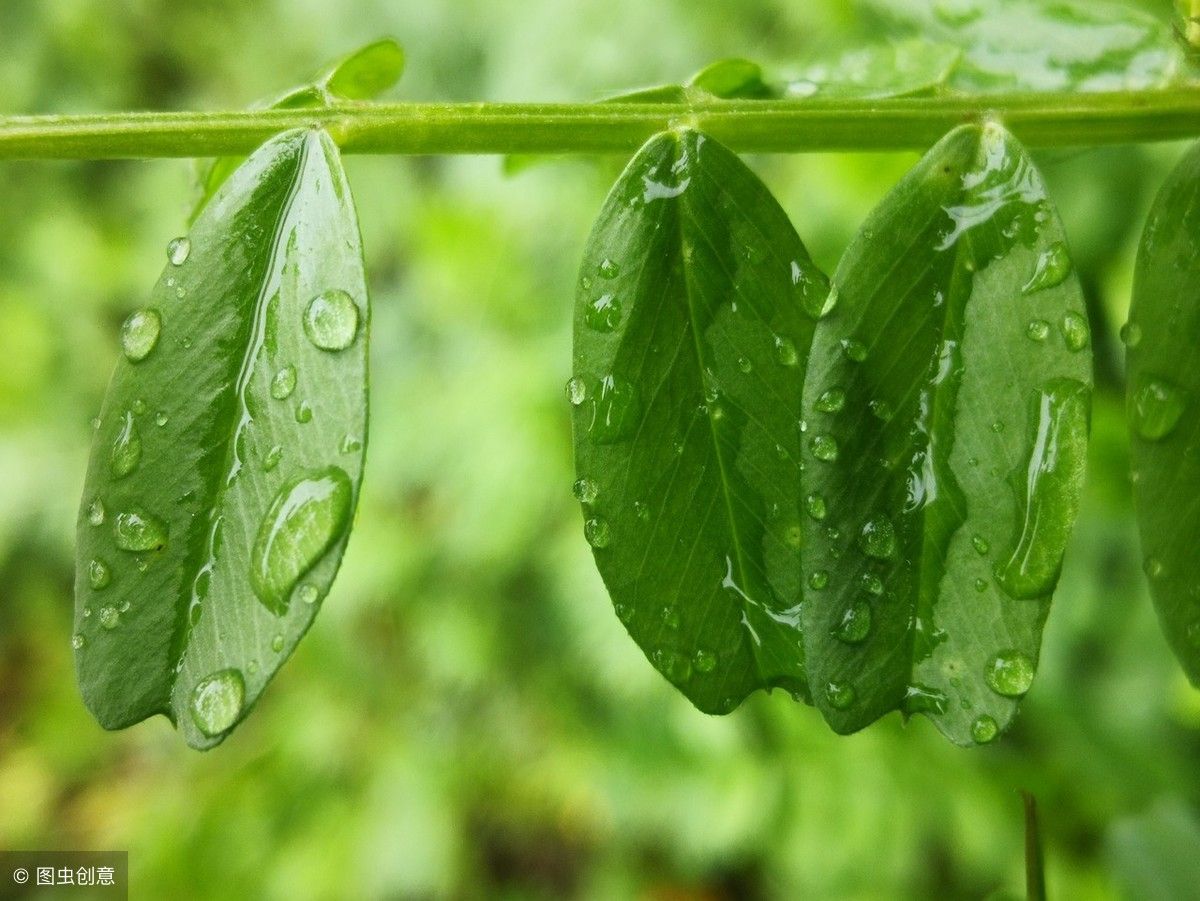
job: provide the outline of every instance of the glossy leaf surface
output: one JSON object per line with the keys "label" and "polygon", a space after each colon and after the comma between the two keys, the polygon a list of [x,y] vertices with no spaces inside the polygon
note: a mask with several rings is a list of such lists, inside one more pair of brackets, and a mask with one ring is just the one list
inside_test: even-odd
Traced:
{"label": "glossy leaf surface", "polygon": [[1166,636],[1192,682],[1200,685],[1200,565],[1195,551],[1200,528],[1200,311],[1196,286],[1200,285],[1200,145],[1189,152],[1161,189],[1146,225],[1138,255],[1130,320],[1126,327],[1128,400],[1135,502],[1151,592]]}
{"label": "glossy leaf surface", "polygon": [[324,132],[292,131],[271,140],[252,155],[219,191],[185,238],[170,242],[167,265],[144,308],[130,316],[122,331],[122,353],[100,413],[78,525],[75,636],[77,672],[85,702],[105,728],[121,728],[159,712],[169,715],[192,747],[216,744],[246,712],[310,625],[341,561],[360,481],[366,429],[367,298],[356,216],[335,146]]}
{"label": "glossy leaf surface", "polygon": [[757,687],[781,686],[803,697],[806,686],[799,621],[800,569],[799,413],[803,375],[814,324],[828,294],[828,279],[813,265],[787,218],[761,182],[728,150],[694,130],[658,135],[643,147],[613,187],[585,249],[576,303],[574,373],[567,390],[573,413],[576,466],[587,537],[620,619],[657,668],[704,712],[727,712]]}
{"label": "glossy leaf surface", "polygon": [[1082,297],[1071,269],[1062,230],[1028,155],[1002,128],[963,126],[934,147],[873,212],[845,254],[834,280],[839,303],[817,327],[804,395],[806,507],[804,561],[807,585],[803,622],[813,697],[835,731],[852,732],[892,709],[925,713],[955,742],[989,741],[1009,723],[1034,674],[1042,627],[1077,507],[1085,461],[1090,403],[1090,350]]}
{"label": "glossy leaf surface", "polygon": [[936,43],[918,39],[909,39],[890,43],[869,45],[846,52],[834,60],[812,64],[786,86],[785,95],[793,97],[823,96],[834,97],[896,97],[931,93],[945,86],[962,59],[962,50],[955,45]]}

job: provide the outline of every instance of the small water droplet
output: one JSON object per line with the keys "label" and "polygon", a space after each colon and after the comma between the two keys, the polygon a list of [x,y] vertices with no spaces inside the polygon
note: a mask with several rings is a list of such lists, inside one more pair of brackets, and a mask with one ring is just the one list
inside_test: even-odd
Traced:
{"label": "small water droplet", "polygon": [[640,521],[645,522],[649,520],[650,512],[647,504],[643,501],[634,501],[633,508],[635,515]]}
{"label": "small water droplet", "polygon": [[986,555],[990,548],[989,542],[981,535],[975,534],[971,540],[972,545],[978,554],[982,555]]}
{"label": "small water droplet", "polygon": [[270,390],[271,396],[277,400],[284,400],[292,394],[296,386],[297,376],[294,366],[288,365],[279,369],[272,378]]}
{"label": "small water droplet", "polygon": [[585,538],[592,547],[598,549],[606,548],[611,540],[611,530],[607,521],[599,517],[595,517],[585,520]]}
{"label": "small water droplet", "polygon": [[89,562],[88,569],[89,585],[95,590],[102,590],[110,584],[111,580],[111,571],[104,561],[98,558],[94,558]]}
{"label": "small water droplet", "polygon": [[169,421],[169,415],[164,411],[159,411],[155,416],[155,422],[158,427],[165,427]]}
{"label": "small water droplet", "polygon": [[814,590],[822,590],[828,586],[830,576],[828,572],[824,570],[817,570],[810,574],[808,582],[809,587]]}
{"label": "small water droplet", "polygon": [[147,406],[144,400],[140,398],[138,398],[133,401],[131,408],[132,412],[136,415],[142,415],[147,411]]}
{"label": "small water droplet", "polygon": [[884,592],[884,585],[881,579],[875,574],[866,572],[861,575],[860,579],[861,587],[868,593],[875,596],[881,596]]}
{"label": "small water droplet", "polygon": [[1003,433],[1005,429],[1005,425],[1002,421],[996,420],[991,425],[991,429],[994,433],[998,434]]}
{"label": "small water droplet", "polygon": [[1061,242],[1055,242],[1040,254],[1031,277],[1021,290],[1026,295],[1061,284],[1070,272],[1072,267],[1066,246]]}
{"label": "small water droplet", "polygon": [[587,393],[586,384],[583,379],[576,377],[572,377],[567,382],[565,388],[566,395],[569,402],[572,406],[578,406],[582,404],[586,398]]}
{"label": "small water droplet", "polygon": [[870,557],[881,560],[888,560],[894,558],[897,552],[897,542],[894,525],[887,516],[877,516],[865,523],[860,534],[860,543],[863,550]]}
{"label": "small water droplet", "polygon": [[744,356],[740,356],[737,361],[738,368],[744,373],[749,374],[752,370],[752,364],[750,359]]}
{"label": "small water droplet", "polygon": [[116,607],[112,606],[104,606],[99,609],[98,619],[101,626],[107,630],[113,630],[119,625],[120,615]]}
{"label": "small water droplet", "polygon": [[816,521],[824,520],[828,513],[827,505],[824,498],[818,494],[814,493],[808,495],[805,500],[805,508],[809,516]]}
{"label": "small water droplet", "polygon": [[1140,343],[1142,336],[1142,331],[1140,326],[1132,321],[1128,321],[1120,328],[1120,337],[1123,343],[1129,348],[1136,348]]}
{"label": "small water droplet", "polygon": [[987,665],[984,673],[985,681],[992,690],[1005,697],[1020,697],[1028,691],[1033,681],[1035,670],[1032,660],[1020,651],[1006,650],[995,655]]}
{"label": "small water droplet", "polygon": [[169,262],[174,266],[181,266],[186,262],[190,254],[191,248],[191,243],[189,238],[185,236],[175,238],[168,242],[166,251]]}
{"label": "small water droplet", "polygon": [[1157,579],[1161,577],[1164,570],[1163,562],[1152,555],[1146,557],[1143,563],[1143,570],[1150,579]]}
{"label": "small water droplet", "polygon": [[359,324],[359,310],[353,299],[347,292],[337,289],[332,289],[321,293],[311,300],[305,311],[303,319],[304,330],[310,341],[318,348],[328,351],[339,351],[348,348],[355,340]]}
{"label": "small water droplet", "polygon": [[1060,327],[1066,346],[1073,352],[1081,351],[1086,347],[1089,341],[1089,330],[1086,320],[1080,314],[1073,312],[1066,312],[1062,318]]}
{"label": "small water droplet", "polygon": [[831,435],[820,435],[814,437],[811,442],[811,449],[814,457],[819,460],[826,462],[832,462],[837,460],[838,456],[838,448],[836,440]]}
{"label": "small water droplet", "polygon": [[297,591],[297,596],[300,601],[307,605],[315,605],[320,598],[320,593],[318,588],[311,584],[306,583],[301,585]]}
{"label": "small water droplet", "polygon": [[598,266],[597,271],[602,278],[609,279],[616,278],[620,273],[620,266],[610,258],[606,257]]}
{"label": "small water droplet", "polygon": [[844,339],[840,342],[843,349],[844,354],[850,361],[860,363],[866,360],[868,353],[866,346],[862,342],[852,339]]}
{"label": "small water droplet", "polygon": [[135,363],[142,361],[152,352],[158,341],[161,331],[161,317],[156,309],[144,309],[133,312],[122,324],[120,340],[123,352],[128,360]]}
{"label": "small water droplet", "polygon": [[271,647],[276,654],[282,651],[284,647],[284,638],[281,634],[277,634],[272,638]]}
{"label": "small water droplet", "polygon": [[986,591],[988,587],[988,583],[986,579],[982,578],[976,578],[974,582],[974,586],[977,592],[982,593]]}
{"label": "small water droplet", "polygon": [[81,650],[85,645],[85,639],[83,635],[77,633],[72,636],[71,645],[74,650]]}
{"label": "small water droplet", "polygon": [[868,402],[868,407],[871,413],[877,418],[883,421],[889,421],[892,415],[892,411],[890,405],[885,401],[877,399]]}
{"label": "small water droplet", "polygon": [[972,723],[970,729],[972,740],[978,744],[988,744],[997,737],[999,730],[996,720],[989,715],[984,714],[977,717]]}
{"label": "small water droplet", "polygon": [[799,361],[799,356],[795,344],[790,338],[776,335],[774,340],[775,356],[777,361],[782,365],[792,367],[797,365]]}
{"label": "small water droplet", "polygon": [[106,515],[106,511],[102,500],[97,496],[90,504],[87,512],[88,522],[93,526],[99,526],[104,523]]}
{"label": "small water droplet", "polygon": [[1142,438],[1152,441],[1162,440],[1175,429],[1187,405],[1187,396],[1185,392],[1166,380],[1151,377],[1143,382],[1134,396],[1133,409],[1133,420],[1136,431]]}
{"label": "small water droplet", "polygon": [[245,696],[244,680],[240,671],[230,668],[215,673],[198,682],[191,695],[190,710],[194,723],[208,737],[220,735],[232,727],[241,715]]}
{"label": "small water droplet", "polygon": [[1050,327],[1049,323],[1041,319],[1034,319],[1029,321],[1026,328],[1026,333],[1029,338],[1038,342],[1044,342],[1050,333]]}
{"label": "small water droplet", "polygon": [[159,518],[138,510],[116,514],[114,521],[114,540],[117,548],[131,552],[143,552],[160,550],[166,546],[168,530],[166,524]]}
{"label": "small water droplet", "polygon": [[845,643],[854,644],[860,643],[866,639],[871,627],[872,617],[870,605],[865,601],[857,601],[852,604],[844,611],[842,616],[832,633],[837,639]]}
{"label": "small water droplet", "polygon": [[310,404],[306,401],[302,401],[295,407],[295,419],[297,423],[305,424],[311,421],[313,417],[313,412]]}
{"label": "small water droplet", "polygon": [[596,332],[610,333],[616,330],[621,322],[623,310],[622,305],[615,295],[611,293],[606,293],[591,301],[584,309],[584,321],[587,326]]}
{"label": "small water droplet", "polygon": [[281,459],[283,450],[281,445],[276,444],[269,449],[263,459],[263,470],[267,472],[271,471],[277,466]]}
{"label": "small water droplet", "polygon": [[856,691],[850,684],[831,681],[827,684],[825,692],[826,698],[831,707],[837,710],[845,710],[853,704],[856,698]]}
{"label": "small water droplet", "polygon": [[594,481],[586,478],[580,478],[573,483],[573,494],[578,501],[584,504],[591,504],[595,501],[598,494],[598,487]]}
{"label": "small water droplet", "polygon": [[140,437],[132,412],[127,412],[122,416],[119,429],[110,450],[110,471],[115,478],[122,478],[130,474],[137,466],[141,458],[142,448]]}
{"label": "small water droplet", "polygon": [[815,406],[818,411],[826,413],[835,413],[841,411],[845,405],[846,395],[845,391],[840,388],[837,387],[826,390],[821,394],[816,402]]}

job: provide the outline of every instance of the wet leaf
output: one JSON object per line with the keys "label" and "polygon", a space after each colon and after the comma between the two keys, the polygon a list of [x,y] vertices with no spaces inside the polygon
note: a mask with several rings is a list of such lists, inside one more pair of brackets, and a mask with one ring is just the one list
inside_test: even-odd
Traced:
{"label": "wet leaf", "polygon": [[587,244],[579,280],[575,321],[574,373],[567,390],[574,409],[574,446],[585,533],[620,618],[655,666],[704,712],[728,712],[757,687],[781,686],[803,697],[806,687],[798,612],[801,595],[799,562],[800,506],[798,417],[804,369],[815,321],[827,298],[828,280],[812,263],[784,213],[759,180],[730,151],[695,131],[656,135],[641,149],[611,191]]}
{"label": "wet leaf", "polygon": [[366,425],[367,300],[356,216],[336,149],[324,132],[292,130],[266,143],[235,172],[196,221],[188,237],[170,242],[167,264],[144,309],[131,316],[122,331],[122,355],[101,410],[78,524],[75,635],[77,676],[86,704],[105,728],[122,728],[159,712],[169,715],[192,747],[213,746],[242,718],[309,626],[335,574],[346,542],[361,474]]}
{"label": "wet leaf", "polygon": [[962,52],[957,46],[913,39],[866,46],[848,51],[832,61],[812,64],[786,86],[786,95],[795,97],[820,96],[839,97],[895,97],[931,93],[947,83],[962,57]]}
{"label": "wet leaf", "polygon": [[1028,155],[1001,127],[990,125],[960,127],[931,150],[869,217],[839,265],[834,282],[840,301],[816,331],[805,391],[805,489],[822,515],[805,518],[804,566],[809,586],[803,621],[813,698],[835,730],[849,733],[893,709],[926,713],[947,736],[960,744],[989,741],[1005,728],[1034,675],[1042,628],[1078,503],[1087,445],[1091,357],[1082,297],[1067,256],[1062,229]]}
{"label": "wet leaf", "polygon": [[1200,411],[1200,308],[1197,304],[1197,286],[1200,280],[1200,144],[1188,153],[1161,189],[1145,227],[1136,265],[1130,324],[1126,327],[1128,398],[1134,496],[1150,588],[1165,635],[1192,682],[1200,686],[1200,568],[1196,561],[1196,542],[1200,532]]}

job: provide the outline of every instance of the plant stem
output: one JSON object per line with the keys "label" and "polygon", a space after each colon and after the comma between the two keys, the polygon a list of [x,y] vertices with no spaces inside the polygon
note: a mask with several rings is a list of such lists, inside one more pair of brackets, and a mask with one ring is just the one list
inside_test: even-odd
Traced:
{"label": "plant stem", "polygon": [[572,104],[446,103],[359,104],[313,109],[0,117],[0,159],[79,159],[204,156],[246,154],[277,132],[296,127],[324,126],[346,152],[406,154],[631,152],[654,133],[678,125],[694,125],[740,152],[867,151],[926,148],[957,124],[997,118],[1028,146],[1039,147],[1132,143],[1200,136],[1200,90],[1180,88],[1154,91],[1079,94],[1057,93],[881,99],[799,99],[776,101],[719,101],[701,105],[616,103]]}

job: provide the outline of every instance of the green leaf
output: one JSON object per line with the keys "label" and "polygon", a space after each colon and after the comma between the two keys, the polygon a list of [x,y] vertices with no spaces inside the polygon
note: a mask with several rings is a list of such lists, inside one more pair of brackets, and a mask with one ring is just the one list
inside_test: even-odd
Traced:
{"label": "green leaf", "polygon": [[757,63],[742,58],[732,58],[714,62],[697,73],[688,81],[688,86],[713,98],[728,99],[763,98],[772,96],[775,92],[764,80],[761,68]]}
{"label": "green leaf", "polygon": [[931,93],[946,84],[962,58],[962,52],[957,46],[910,39],[889,43],[865,46],[847,52],[832,62],[819,62],[808,67],[787,85],[786,94],[795,97],[819,96],[840,97],[897,97]]}
{"label": "green leaf", "polygon": [[868,6],[926,40],[963,47],[964,58],[948,84],[952,89],[971,92],[1076,90],[1081,91],[1110,91],[1162,87],[1185,76],[1183,57],[1169,25],[1155,16],[1126,4],[1091,0],[937,0],[868,0]]}
{"label": "green leaf", "polygon": [[1062,229],[1037,172],[1023,148],[998,125],[959,127],[933,148],[872,213],[848,249],[833,280],[839,303],[817,327],[804,395],[806,507],[804,561],[808,590],[803,619],[809,674],[816,702],[836,732],[855,731],[892,709],[925,713],[955,743],[990,740],[1009,723],[1034,674],[1043,624],[1079,499],[1087,443],[1091,357],[1082,295],[1070,268]]}
{"label": "green leaf", "polygon": [[[402,75],[405,62],[404,51],[395,40],[388,38],[371,43],[352,52],[331,65],[311,83],[293,88],[265,103],[254,105],[274,109],[294,109],[329,107],[347,101],[357,101],[375,98],[395,85]],[[244,161],[243,157],[220,157],[199,163],[197,177],[200,191],[191,215],[193,221],[229,176]]]}
{"label": "green leaf", "polygon": [[800,626],[800,510],[798,417],[804,371],[816,314],[826,301],[829,282],[811,261],[787,218],[763,184],[728,150],[704,135],[686,130],[655,136],[641,149],[611,191],[585,249],[577,295],[573,377],[567,386],[573,414],[578,497],[582,503],[587,537],[620,619],[657,668],[702,711],[726,713],[757,687],[781,686],[803,697],[806,689]]}
{"label": "green leaf", "polygon": [[105,728],[122,728],[159,712],[171,716],[189,744],[200,749],[216,744],[248,710],[314,618],[340,564],[360,483],[366,428],[367,299],[356,214],[336,149],[326,133],[294,130],[264,144],[233,174],[184,238],[170,243],[167,264],[145,308],[131,315],[122,329],[122,355],[105,398],[93,446],[78,527],[75,634],[77,673],[85,703]]}
{"label": "green leaf", "polygon": [[1129,323],[1124,331],[1127,347],[1128,398],[1134,497],[1150,588],[1165,635],[1192,682],[1200,686],[1200,571],[1196,561],[1196,544],[1200,531],[1200,465],[1200,344],[1200,305],[1196,302],[1200,280],[1200,151],[1199,144],[1187,154],[1162,187],[1147,222],[1138,255]]}

